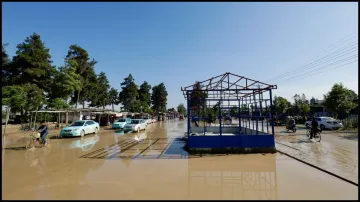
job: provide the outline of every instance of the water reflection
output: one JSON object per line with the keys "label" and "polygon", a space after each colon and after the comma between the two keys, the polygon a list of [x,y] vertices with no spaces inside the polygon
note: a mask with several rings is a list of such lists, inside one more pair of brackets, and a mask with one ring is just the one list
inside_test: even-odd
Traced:
{"label": "water reflection", "polygon": [[206,161],[203,159],[195,159],[189,160],[188,187],[189,198],[194,199],[205,199],[238,200],[240,199],[277,200],[278,191],[277,186],[276,166],[275,157],[269,157],[272,159],[267,158],[264,163],[254,165],[252,161],[241,164],[237,163],[232,166],[229,166],[229,161],[226,166],[220,162]]}
{"label": "water reflection", "polygon": [[71,149],[76,148],[81,148],[83,152],[84,151],[88,151],[92,149],[96,143],[100,140],[100,136],[97,134],[93,135],[91,135],[82,137],[79,139],[73,140],[69,143],[67,148]]}

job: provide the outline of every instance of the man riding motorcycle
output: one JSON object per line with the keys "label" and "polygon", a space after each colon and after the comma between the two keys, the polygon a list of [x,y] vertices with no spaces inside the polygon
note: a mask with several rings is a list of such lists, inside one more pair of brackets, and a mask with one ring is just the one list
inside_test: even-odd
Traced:
{"label": "man riding motorcycle", "polygon": [[318,121],[317,123],[316,118],[313,118],[311,124],[310,138],[311,140],[318,131]]}
{"label": "man riding motorcycle", "polygon": [[289,130],[291,130],[295,132],[295,128],[296,126],[295,121],[292,117],[288,122],[286,128]]}

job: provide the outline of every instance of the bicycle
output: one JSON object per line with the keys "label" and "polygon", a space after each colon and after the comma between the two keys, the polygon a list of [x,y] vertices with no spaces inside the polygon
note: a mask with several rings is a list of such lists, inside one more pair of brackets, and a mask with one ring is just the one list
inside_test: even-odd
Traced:
{"label": "bicycle", "polygon": [[[40,135],[41,134],[36,131],[34,131],[30,134],[30,138],[29,140],[26,144],[25,146],[27,150],[28,149],[34,148],[36,143],[40,144],[41,139]],[[49,148],[50,148],[51,144],[51,142],[49,136],[46,136],[46,141],[45,146]],[[38,139],[40,140],[37,140]]]}
{"label": "bicycle", "polygon": [[21,125],[19,128],[19,130],[23,132],[24,131],[31,131],[32,130],[30,126],[28,125]]}
{"label": "bicycle", "polygon": [[[315,135],[314,133],[313,139],[314,137],[315,141],[320,142],[321,140],[321,133],[322,131],[318,129],[316,133]],[[310,138],[310,134],[311,130],[307,130],[306,135],[309,140]]]}

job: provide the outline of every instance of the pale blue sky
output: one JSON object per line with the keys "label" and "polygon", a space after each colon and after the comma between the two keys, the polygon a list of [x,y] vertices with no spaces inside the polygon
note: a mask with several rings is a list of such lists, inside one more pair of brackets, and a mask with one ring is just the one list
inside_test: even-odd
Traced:
{"label": "pale blue sky", "polygon": [[[226,72],[230,72],[260,81],[266,81],[313,61],[325,54],[324,49],[353,32],[355,37],[349,38],[348,44],[357,42],[358,30],[358,3],[193,3],[64,3],[2,3],[2,41],[9,44],[7,50],[10,55],[14,55],[16,50],[15,46],[36,31],[50,50],[55,65],[61,65],[70,44],[77,44],[86,49],[91,57],[97,60],[96,72],[105,71],[112,87],[120,89],[120,82],[131,72],[139,86],[145,79],[152,85],[164,82],[168,91],[168,107],[175,107],[180,103],[185,103],[179,87],[191,85],[197,80],[204,80]],[[342,82],[351,89],[358,91],[358,61],[349,65],[315,76],[282,83],[275,80],[270,84],[278,84],[278,90],[273,94],[289,98],[296,93],[305,93],[309,98],[313,96],[322,100],[322,95],[328,91],[335,82]],[[357,47],[354,53],[346,56],[358,54]]]}

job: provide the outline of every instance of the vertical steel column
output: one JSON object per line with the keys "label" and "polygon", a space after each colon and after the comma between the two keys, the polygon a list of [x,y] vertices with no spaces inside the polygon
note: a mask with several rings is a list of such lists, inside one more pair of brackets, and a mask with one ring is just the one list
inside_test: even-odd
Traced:
{"label": "vertical steel column", "polygon": [[255,107],[256,117],[256,135],[258,135],[258,122],[257,107],[257,103],[255,97],[256,99],[256,95],[254,94]]}
{"label": "vertical steel column", "polygon": [[188,133],[188,136],[189,138],[191,127],[190,123],[191,125],[190,118],[191,120],[190,107],[190,103],[191,101],[189,97],[189,91],[186,92],[187,96],[187,115],[188,121],[187,119],[188,125],[187,129]]}
{"label": "vertical steel column", "polygon": [[272,99],[272,89],[269,90],[270,98],[270,109],[271,123],[272,131],[272,135],[274,135],[274,121],[273,114]]}
{"label": "vertical steel column", "polygon": [[222,102],[220,99],[219,105],[220,119],[219,117],[220,131],[220,136],[222,136],[222,119],[221,106],[221,102]]}
{"label": "vertical steel column", "polygon": [[238,115],[239,129],[239,134],[241,134],[241,125],[240,112],[240,100],[238,100]]}
{"label": "vertical steel column", "polygon": [[203,118],[203,123],[204,121],[203,125],[204,123],[204,135],[205,137],[206,127],[206,120],[207,114],[205,110],[206,106],[206,102],[205,104],[204,102],[201,98],[201,102],[203,106],[203,116],[206,116],[201,118]]}
{"label": "vertical steel column", "polygon": [[[249,110],[251,107],[251,116],[249,116],[250,118],[249,126],[250,130],[250,134],[252,135],[252,131],[254,128],[254,124],[252,118],[253,115],[251,106],[252,104],[251,99],[251,95],[250,97],[250,101]],[[251,122],[252,124],[253,127],[251,129]]]}
{"label": "vertical steel column", "polygon": [[[267,131],[265,132],[269,134],[268,127],[269,119],[268,118],[270,118],[269,115],[270,112],[268,112],[267,113],[266,120],[267,118],[266,122],[266,125]],[[268,111],[267,100],[265,102],[265,109]]]}
{"label": "vertical steel column", "polygon": [[[262,124],[262,131],[264,134],[264,127],[263,123],[264,119],[263,120],[262,106],[262,102],[263,100],[262,95],[262,91],[260,95],[259,93],[260,108],[260,114],[259,114],[262,118],[261,122]],[[261,94],[261,98],[260,96]]]}

